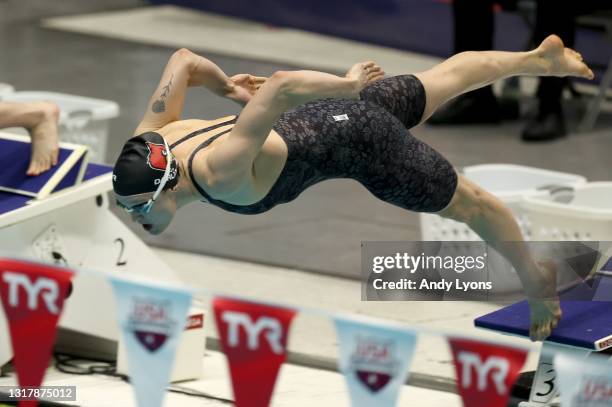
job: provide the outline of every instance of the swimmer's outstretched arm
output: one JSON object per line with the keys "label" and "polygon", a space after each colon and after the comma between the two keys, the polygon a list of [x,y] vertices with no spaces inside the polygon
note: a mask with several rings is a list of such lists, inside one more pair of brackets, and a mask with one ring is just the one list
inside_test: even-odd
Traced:
{"label": "swimmer's outstretched arm", "polygon": [[[280,71],[273,74],[263,85],[243,110],[235,126],[227,138],[215,148],[215,154],[211,154],[207,159],[207,178],[209,183],[224,184],[225,180],[242,180],[246,182],[253,177],[252,165],[263,144],[270,133],[273,125],[284,111],[312,100],[331,97],[356,99],[363,88],[384,76],[382,69],[371,61],[354,65],[344,77],[316,71]],[[226,188],[219,188],[225,193],[230,193],[231,185]]]}
{"label": "swimmer's outstretched arm", "polygon": [[246,74],[241,74],[229,77],[213,62],[186,49],[180,49],[171,56],[164,70],[158,86],[149,101],[147,109],[141,122],[134,134],[156,130],[171,122],[180,120],[187,88],[201,86],[220,96],[229,98],[243,105],[247,103],[260,86],[267,79]]}

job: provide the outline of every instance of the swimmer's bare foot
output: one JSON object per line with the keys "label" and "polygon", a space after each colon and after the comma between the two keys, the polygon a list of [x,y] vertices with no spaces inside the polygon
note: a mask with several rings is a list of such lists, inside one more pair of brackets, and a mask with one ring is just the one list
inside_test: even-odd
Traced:
{"label": "swimmer's bare foot", "polygon": [[539,57],[541,71],[539,73],[544,75],[561,77],[568,76],[576,76],[589,79],[593,79],[594,75],[592,71],[583,61],[581,54],[572,49],[565,47],[561,39],[556,35],[551,35],[542,41],[539,47],[534,50],[535,55]]}
{"label": "swimmer's bare foot", "polygon": [[530,309],[530,337],[533,341],[537,341],[546,339],[557,325],[561,317],[561,310],[558,297],[556,291],[556,268],[553,262],[541,262],[536,273],[532,277],[532,281],[526,289],[527,298]]}
{"label": "swimmer's bare foot", "polygon": [[38,175],[48,170],[53,166],[57,164],[59,149],[58,123],[59,117],[59,108],[55,104],[47,102],[41,102],[37,108],[40,112],[40,117],[36,124],[29,129],[32,141],[31,146],[31,158],[29,167],[27,171],[27,175],[34,176]]}

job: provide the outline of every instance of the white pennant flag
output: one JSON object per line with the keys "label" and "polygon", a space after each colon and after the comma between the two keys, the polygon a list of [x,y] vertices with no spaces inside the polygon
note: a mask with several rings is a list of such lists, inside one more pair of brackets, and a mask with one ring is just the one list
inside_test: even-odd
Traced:
{"label": "white pennant flag", "polygon": [[410,330],[354,321],[340,318],[335,318],[335,324],[339,339],[340,369],[345,376],[349,390],[353,407],[390,407],[396,405],[400,390],[407,378],[417,339],[416,334]]}
{"label": "white pennant flag", "polygon": [[184,330],[192,297],[191,293],[182,289],[143,284],[112,277],[111,281],[117,302],[118,322],[122,331],[128,359],[128,368],[130,377],[139,407],[162,407],[180,336]]}
{"label": "white pennant flag", "polygon": [[561,352],[554,357],[554,366],[558,376],[562,405],[566,407],[608,407],[612,405],[612,364],[607,357],[601,356],[595,354],[588,357],[575,355]]}

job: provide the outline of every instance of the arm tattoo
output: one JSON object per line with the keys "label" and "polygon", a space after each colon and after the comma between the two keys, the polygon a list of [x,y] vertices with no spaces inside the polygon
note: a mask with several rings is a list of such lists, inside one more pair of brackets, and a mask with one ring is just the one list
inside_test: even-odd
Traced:
{"label": "arm tattoo", "polygon": [[160,113],[165,112],[166,108],[165,104],[165,100],[170,92],[170,88],[172,84],[173,77],[174,75],[173,74],[167,85],[163,87],[160,97],[160,98],[155,101],[154,102],[152,106],[152,111],[156,113]]}

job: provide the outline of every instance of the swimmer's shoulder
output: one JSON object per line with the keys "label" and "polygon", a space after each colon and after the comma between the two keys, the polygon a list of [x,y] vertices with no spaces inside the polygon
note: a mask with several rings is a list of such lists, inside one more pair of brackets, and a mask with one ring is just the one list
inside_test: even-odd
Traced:
{"label": "swimmer's shoulder", "polygon": [[[155,131],[165,137],[178,133],[182,135],[188,134],[192,132],[210,127],[213,127],[219,124],[232,121],[237,116],[233,115],[229,115],[215,119],[184,119],[171,122],[158,129],[151,131]],[[227,125],[232,127],[233,123]]]}
{"label": "swimmer's shoulder", "polygon": [[236,115],[230,115],[211,120],[188,119],[172,122],[157,130],[166,140],[170,144],[190,134],[211,127],[210,131],[199,135],[183,143],[173,151],[176,155],[186,157],[190,172],[189,177],[190,181],[196,183],[215,199],[222,199],[233,193],[244,186],[245,179],[221,177],[209,168],[208,157],[219,140],[209,144],[209,148],[199,149],[203,142],[216,134],[223,133],[234,126]]}

